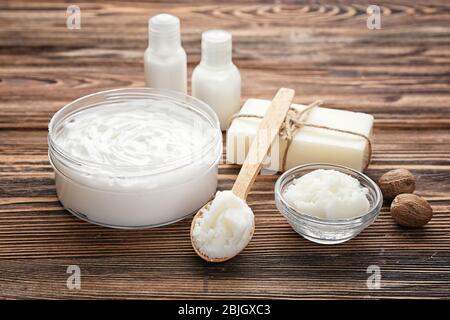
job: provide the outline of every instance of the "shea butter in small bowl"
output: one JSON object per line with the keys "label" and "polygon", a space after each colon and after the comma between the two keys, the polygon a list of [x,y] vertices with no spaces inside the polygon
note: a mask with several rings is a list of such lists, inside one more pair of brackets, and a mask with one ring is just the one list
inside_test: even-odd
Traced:
{"label": "shea butter in small bowl", "polygon": [[310,241],[322,244],[336,244],[350,240],[375,221],[380,211],[383,201],[382,193],[376,183],[364,174],[347,167],[327,164],[309,164],[292,168],[281,175],[275,184],[275,198],[277,207],[295,231]]}

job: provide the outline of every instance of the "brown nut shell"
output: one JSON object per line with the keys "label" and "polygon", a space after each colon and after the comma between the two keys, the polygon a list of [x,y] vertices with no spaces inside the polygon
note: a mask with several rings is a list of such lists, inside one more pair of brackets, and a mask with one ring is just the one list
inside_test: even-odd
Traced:
{"label": "brown nut shell", "polygon": [[413,194],[399,194],[393,201],[391,205],[391,215],[396,222],[400,225],[405,227],[414,228],[421,227],[428,223],[431,219],[433,214],[432,208],[428,202],[423,198]]}
{"label": "brown nut shell", "polygon": [[407,193],[413,193],[415,189],[415,178],[413,174],[409,170],[403,169],[396,169],[387,172],[381,176],[378,182],[380,188],[382,192],[385,199],[391,200],[400,194]]}

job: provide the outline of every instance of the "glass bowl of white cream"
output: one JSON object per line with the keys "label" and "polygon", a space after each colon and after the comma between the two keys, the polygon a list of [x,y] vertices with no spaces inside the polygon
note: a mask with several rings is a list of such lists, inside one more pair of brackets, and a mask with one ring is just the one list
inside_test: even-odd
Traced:
{"label": "glass bowl of white cream", "polygon": [[327,164],[309,164],[295,167],[283,173],[278,179],[275,186],[275,199],[277,208],[287,220],[294,230],[308,240],[322,244],[337,244],[350,240],[375,221],[382,207],[383,199],[381,191],[376,183],[364,174],[352,169],[342,166]]}
{"label": "glass bowl of white cream", "polygon": [[131,88],[105,91],[83,97],[65,106],[54,115],[49,124],[48,142],[49,146],[49,160],[54,170],[57,195],[64,208],[80,218],[95,224],[117,228],[143,228],[160,226],[178,221],[194,213],[214,196],[216,191],[218,166],[222,153],[222,136],[218,119],[214,111],[206,103],[187,95],[168,90],[145,88]]}

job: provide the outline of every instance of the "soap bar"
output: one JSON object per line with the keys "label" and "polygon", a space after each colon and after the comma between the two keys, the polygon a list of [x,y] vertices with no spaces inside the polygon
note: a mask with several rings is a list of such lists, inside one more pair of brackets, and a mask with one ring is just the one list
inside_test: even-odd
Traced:
{"label": "soap bar", "polygon": [[[345,166],[359,171],[363,170],[369,156],[369,143],[362,137],[346,133],[319,128],[303,126],[296,131],[287,153],[285,170],[298,165],[313,163],[326,163]],[[316,107],[303,115],[302,120],[308,124],[318,125],[358,133],[370,138],[372,134],[373,116],[369,114],[321,107]],[[233,164],[242,164],[248,151],[249,147],[255,136],[261,119],[255,118],[238,118],[234,119],[228,131],[226,144],[227,150],[226,162]],[[267,162],[263,167],[276,171],[282,171],[282,160],[287,144],[284,139],[280,139],[272,145],[272,154]],[[242,107],[239,114],[264,116],[265,113],[271,102],[267,100],[255,99],[248,99]],[[292,103],[292,107],[300,111],[308,106]]]}

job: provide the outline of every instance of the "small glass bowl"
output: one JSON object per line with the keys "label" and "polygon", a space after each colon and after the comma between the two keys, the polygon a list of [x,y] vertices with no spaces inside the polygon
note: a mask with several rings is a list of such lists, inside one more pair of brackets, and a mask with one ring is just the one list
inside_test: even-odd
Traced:
{"label": "small glass bowl", "polygon": [[[376,220],[382,206],[383,198],[381,191],[377,184],[367,176],[355,170],[342,166],[327,164],[309,164],[295,167],[283,173],[278,179],[275,186],[275,199],[277,208],[287,220],[295,231],[305,238],[311,241],[322,244],[336,244],[345,242],[353,238]],[[308,173],[318,169],[332,169],[349,175],[355,178],[369,191],[367,195],[370,205],[369,211],[364,215],[351,219],[329,220],[321,219],[301,212],[287,203],[283,196],[285,190],[294,180]]]}

